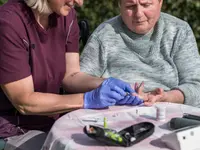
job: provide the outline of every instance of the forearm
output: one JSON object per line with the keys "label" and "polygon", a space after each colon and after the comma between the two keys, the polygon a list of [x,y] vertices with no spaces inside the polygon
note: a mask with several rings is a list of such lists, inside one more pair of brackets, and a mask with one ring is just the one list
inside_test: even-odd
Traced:
{"label": "forearm", "polygon": [[161,101],[170,102],[175,103],[179,103],[183,104],[184,102],[184,97],[183,93],[179,90],[173,90],[165,92],[164,91],[164,95]]}
{"label": "forearm", "polygon": [[25,115],[50,115],[67,112],[71,110],[73,110],[84,107],[83,106],[83,94],[79,94],[63,95],[51,94],[47,93],[43,93],[33,92],[32,94],[26,95],[26,94],[19,98],[23,99],[24,100],[14,104],[15,106],[19,111],[21,113]]}
{"label": "forearm", "polygon": [[69,77],[64,78],[63,82],[63,86],[66,91],[70,93],[82,93],[90,91],[100,86],[104,79],[102,78],[96,77],[89,75],[86,74],[82,72],[78,72],[68,76]]}

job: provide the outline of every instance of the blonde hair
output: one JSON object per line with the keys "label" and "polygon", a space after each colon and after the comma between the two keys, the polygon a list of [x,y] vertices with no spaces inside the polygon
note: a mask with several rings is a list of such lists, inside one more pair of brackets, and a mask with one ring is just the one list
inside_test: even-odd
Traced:
{"label": "blonde hair", "polygon": [[24,0],[27,5],[31,8],[39,12],[40,13],[44,14],[48,14],[52,13],[52,11],[50,7],[49,8],[48,0]]}

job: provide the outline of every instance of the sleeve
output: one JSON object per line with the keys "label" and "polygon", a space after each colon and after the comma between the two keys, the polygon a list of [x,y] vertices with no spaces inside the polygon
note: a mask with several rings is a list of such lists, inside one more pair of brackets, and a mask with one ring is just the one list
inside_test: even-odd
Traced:
{"label": "sleeve", "polygon": [[101,77],[102,77],[103,74],[105,70],[106,66],[106,62],[107,62],[105,53],[105,49],[99,38],[95,36],[95,31],[88,40],[88,41],[81,55],[80,60],[80,65],[81,71],[94,76]]}
{"label": "sleeve", "polygon": [[21,38],[19,33],[23,31],[18,31],[17,33],[17,27],[10,23],[12,21],[9,21],[9,22],[2,19],[0,19],[0,84],[3,84],[16,81],[24,78],[30,75],[31,75],[31,73],[29,63],[29,57],[28,52]]}
{"label": "sleeve", "polygon": [[74,9],[73,8],[68,17],[70,17],[73,19],[68,23],[70,24],[66,27],[70,28],[68,30],[66,42],[66,52],[77,52],[78,54],[79,50],[79,28],[77,18],[76,13]]}
{"label": "sleeve", "polygon": [[183,29],[182,33],[180,36],[179,46],[177,48],[173,58],[177,68],[179,77],[179,86],[175,88],[178,89],[184,94],[185,101],[183,102],[188,105],[197,106],[195,107],[200,107],[200,59],[199,55],[196,41],[193,33],[192,30],[188,24],[187,25],[186,29]]}

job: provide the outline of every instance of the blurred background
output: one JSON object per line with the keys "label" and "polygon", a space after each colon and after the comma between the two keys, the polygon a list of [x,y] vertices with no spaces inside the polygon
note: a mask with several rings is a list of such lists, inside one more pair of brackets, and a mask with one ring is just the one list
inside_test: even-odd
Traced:
{"label": "blurred background", "polygon": [[[78,19],[85,19],[89,21],[90,31],[91,32],[101,23],[106,20],[114,16],[119,14],[119,10],[117,2],[117,0],[84,0],[84,4],[82,8],[77,8],[78,15]],[[200,51],[200,0],[177,0],[179,1],[171,0],[163,0],[163,6],[162,11],[171,14],[188,22],[192,28],[194,32],[198,45]],[[0,0],[0,5],[1,5],[7,1],[8,0]]]}

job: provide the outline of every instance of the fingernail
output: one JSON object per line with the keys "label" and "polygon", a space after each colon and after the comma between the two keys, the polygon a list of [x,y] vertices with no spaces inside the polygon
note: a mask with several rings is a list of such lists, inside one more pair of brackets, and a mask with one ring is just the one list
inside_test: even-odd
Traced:
{"label": "fingernail", "polygon": [[142,104],[139,104],[139,106],[144,106],[144,103],[140,103]]}

